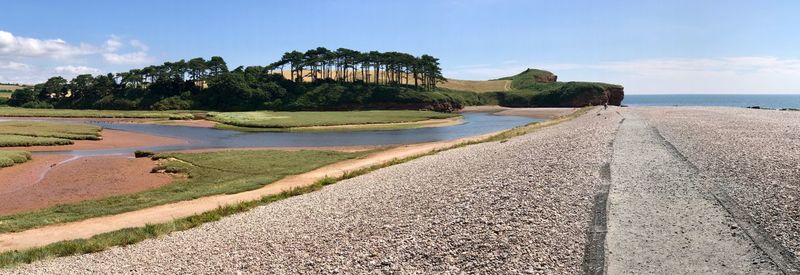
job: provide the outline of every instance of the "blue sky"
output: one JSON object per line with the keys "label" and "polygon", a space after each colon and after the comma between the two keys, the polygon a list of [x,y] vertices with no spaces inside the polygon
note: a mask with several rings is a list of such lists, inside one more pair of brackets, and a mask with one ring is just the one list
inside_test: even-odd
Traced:
{"label": "blue sky", "polygon": [[586,80],[625,84],[627,93],[800,93],[800,15],[800,1],[513,1],[509,0],[421,1],[195,1],[0,1],[5,12],[0,20],[0,82],[33,83],[56,74],[71,77],[79,73],[115,72],[162,62],[196,57],[223,56],[230,66],[269,64],[286,51],[322,46],[334,49],[340,47],[362,50],[393,50],[440,57],[446,77],[465,79],[489,79],[514,74],[528,67],[548,69],[558,74],[560,80]]}

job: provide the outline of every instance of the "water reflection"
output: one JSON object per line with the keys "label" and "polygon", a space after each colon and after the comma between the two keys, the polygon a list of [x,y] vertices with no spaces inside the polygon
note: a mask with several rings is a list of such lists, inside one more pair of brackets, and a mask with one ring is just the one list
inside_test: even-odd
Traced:
{"label": "water reflection", "polygon": [[183,139],[188,141],[188,144],[179,145],[100,150],[86,150],[47,152],[39,152],[35,154],[69,154],[78,156],[124,154],[129,154],[137,150],[163,151],[208,148],[270,147],[308,147],[407,144],[447,140],[494,132],[526,124],[538,120],[526,117],[504,116],[497,116],[486,113],[464,113],[464,124],[444,127],[380,131],[326,132],[245,132],[194,127],[165,125],[99,122],[88,120],[82,120],[109,129],[128,131]]}

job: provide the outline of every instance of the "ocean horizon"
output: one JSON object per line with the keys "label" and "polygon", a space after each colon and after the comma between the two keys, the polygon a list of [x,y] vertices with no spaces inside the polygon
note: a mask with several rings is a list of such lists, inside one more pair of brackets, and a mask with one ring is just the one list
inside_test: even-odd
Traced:
{"label": "ocean horizon", "polygon": [[750,107],[757,106],[763,108],[777,109],[786,108],[800,108],[800,94],[626,94],[622,104],[629,106],[711,106],[734,107]]}

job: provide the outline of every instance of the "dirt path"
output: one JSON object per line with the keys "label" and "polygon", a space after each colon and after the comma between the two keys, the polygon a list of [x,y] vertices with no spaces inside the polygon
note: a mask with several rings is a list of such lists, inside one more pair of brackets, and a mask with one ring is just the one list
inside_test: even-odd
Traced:
{"label": "dirt path", "polygon": [[620,128],[613,146],[614,150],[611,168],[611,185],[608,200],[608,228],[605,254],[608,274],[781,274],[769,259],[751,240],[722,205],[718,203],[702,181],[696,168],[687,161],[645,120],[630,112],[626,112],[626,119]]}
{"label": "dirt path", "polygon": [[188,201],[173,203],[110,216],[94,218],[76,222],[48,226],[15,233],[0,234],[0,251],[19,250],[41,246],[60,241],[87,238],[103,233],[133,227],[140,227],[151,224],[168,222],[178,218],[189,216],[212,210],[220,206],[233,204],[244,201],[255,200],[268,195],[278,194],[284,191],[314,184],[317,180],[326,176],[337,177],[348,171],[352,171],[388,162],[394,159],[403,158],[418,155],[445,148],[465,142],[483,139],[494,134],[487,134],[455,140],[402,146],[369,155],[363,158],[345,161],[322,167],[300,175],[290,176],[255,190],[234,194],[210,196]]}

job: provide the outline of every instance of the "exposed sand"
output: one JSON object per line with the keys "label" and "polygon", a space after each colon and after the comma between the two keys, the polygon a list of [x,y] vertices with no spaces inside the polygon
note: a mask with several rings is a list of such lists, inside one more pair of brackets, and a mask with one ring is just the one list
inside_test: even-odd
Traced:
{"label": "exposed sand", "polygon": [[33,161],[12,167],[8,169],[0,169],[0,203],[0,215],[6,215],[39,209],[65,203],[72,203],[90,199],[95,199],[141,191],[165,185],[172,181],[172,176],[150,172],[155,162],[149,159],[143,158],[136,159],[122,156],[85,157],[73,159],[68,156],[37,156]]}
{"label": "exposed sand", "polygon": [[188,142],[181,139],[143,134],[116,130],[104,129],[101,133],[103,140],[81,140],[75,141],[73,145],[53,146],[12,147],[6,147],[0,148],[0,150],[19,150],[35,152],[40,151],[63,151],[80,150],[113,149],[139,147],[186,144]]}
{"label": "exposed sand", "polygon": [[551,119],[560,116],[567,115],[578,109],[576,108],[512,108],[493,105],[487,105],[483,106],[467,106],[460,112],[491,112],[496,115],[519,116],[541,119]]}

